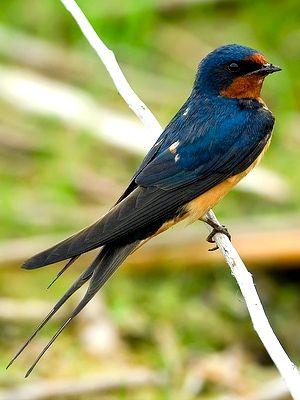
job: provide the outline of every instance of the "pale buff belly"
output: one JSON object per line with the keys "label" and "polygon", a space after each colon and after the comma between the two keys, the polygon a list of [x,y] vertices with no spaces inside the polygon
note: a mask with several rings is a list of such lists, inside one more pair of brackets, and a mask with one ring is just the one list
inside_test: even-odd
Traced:
{"label": "pale buff belly", "polygon": [[190,202],[186,205],[186,209],[189,220],[192,222],[199,219],[203,216],[212,208],[233,188],[243,177],[247,175],[254,166],[251,165],[248,169],[237,175],[231,177],[227,179],[213,188],[198,197]]}
{"label": "pale buff belly", "polygon": [[227,179],[201,195],[193,200],[186,204],[185,208],[186,212],[183,215],[179,216],[172,220],[165,222],[156,233],[152,236],[142,241],[138,247],[138,248],[146,242],[152,238],[165,231],[177,223],[187,218],[190,223],[200,219],[224,197],[233,187],[255,167],[260,161],[263,155],[269,146],[271,140],[269,140],[266,145],[264,149],[257,159],[244,171]]}
{"label": "pale buff belly", "polygon": [[269,140],[266,145],[264,149],[257,159],[244,171],[227,179],[201,195],[187,204],[186,208],[189,220],[192,222],[199,219],[203,216],[221,200],[232,188],[254,168],[260,161],[263,155],[269,146],[271,140]]}

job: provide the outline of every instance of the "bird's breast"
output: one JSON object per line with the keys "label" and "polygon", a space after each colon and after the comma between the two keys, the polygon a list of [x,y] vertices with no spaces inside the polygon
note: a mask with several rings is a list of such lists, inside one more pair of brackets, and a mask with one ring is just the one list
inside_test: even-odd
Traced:
{"label": "bird's breast", "polygon": [[260,161],[263,155],[269,146],[270,142],[270,138],[263,150],[253,163],[245,170],[240,173],[230,177],[225,180],[186,204],[185,209],[187,215],[191,223],[199,219],[204,215],[220,201],[232,188],[254,168]]}

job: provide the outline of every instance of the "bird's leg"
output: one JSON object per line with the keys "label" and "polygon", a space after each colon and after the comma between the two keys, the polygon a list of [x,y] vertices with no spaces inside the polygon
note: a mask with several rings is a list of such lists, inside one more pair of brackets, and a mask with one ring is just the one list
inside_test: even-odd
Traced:
{"label": "bird's leg", "polygon": [[[212,230],[210,234],[208,235],[206,240],[210,243],[215,243],[214,236],[216,233],[220,233],[225,234],[231,241],[231,236],[228,231],[226,227],[217,223],[211,219],[210,219],[208,215],[204,215],[206,216],[201,217],[202,222],[203,221],[212,227]],[[208,250],[210,251],[214,251],[218,249],[218,248],[217,244],[216,246]]]}

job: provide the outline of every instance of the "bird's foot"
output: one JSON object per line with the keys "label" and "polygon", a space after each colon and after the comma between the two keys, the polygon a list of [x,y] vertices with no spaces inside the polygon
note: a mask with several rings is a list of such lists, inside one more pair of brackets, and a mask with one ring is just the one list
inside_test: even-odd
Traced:
{"label": "bird's foot", "polygon": [[[214,237],[216,233],[221,233],[226,235],[229,239],[231,242],[231,236],[227,229],[224,225],[220,225],[211,220],[206,218],[205,221],[208,224],[213,228],[210,234],[208,235],[206,240],[210,243],[215,243]],[[208,250],[210,251],[214,251],[218,249],[218,248],[217,244],[216,246]]]}

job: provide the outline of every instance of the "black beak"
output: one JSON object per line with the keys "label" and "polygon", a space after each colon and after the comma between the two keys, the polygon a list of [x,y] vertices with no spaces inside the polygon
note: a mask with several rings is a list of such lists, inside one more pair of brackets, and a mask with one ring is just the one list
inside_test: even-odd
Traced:
{"label": "black beak", "polygon": [[265,63],[267,64],[264,64],[258,69],[247,74],[248,75],[252,75],[256,74],[261,75],[266,75],[271,74],[275,72],[281,71],[282,70],[281,68],[270,63]]}

